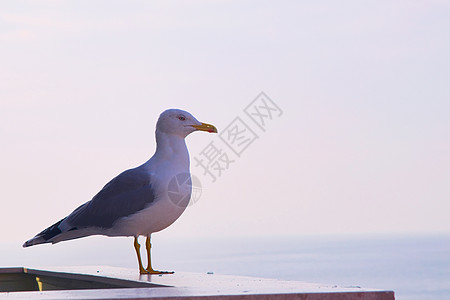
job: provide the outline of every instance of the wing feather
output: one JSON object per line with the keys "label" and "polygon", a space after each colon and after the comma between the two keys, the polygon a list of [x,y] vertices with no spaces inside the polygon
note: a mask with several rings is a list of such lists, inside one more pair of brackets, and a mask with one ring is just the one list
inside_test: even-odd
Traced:
{"label": "wing feather", "polygon": [[155,194],[154,189],[151,183],[151,177],[149,173],[139,167],[123,172],[106,184],[91,200],[74,210],[64,221],[68,225],[74,228],[79,229],[87,227],[95,227],[110,228],[119,219],[133,214],[151,205],[155,200]]}

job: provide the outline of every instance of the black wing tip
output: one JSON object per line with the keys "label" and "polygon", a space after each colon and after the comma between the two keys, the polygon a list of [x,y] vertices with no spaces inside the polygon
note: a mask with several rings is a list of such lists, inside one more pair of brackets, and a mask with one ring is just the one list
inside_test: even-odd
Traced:
{"label": "black wing tip", "polygon": [[48,241],[59,234],[63,232],[61,230],[59,227],[60,223],[65,219],[63,219],[59,221],[46,229],[37,235],[36,237],[40,237],[44,239],[46,241]]}
{"label": "black wing tip", "polygon": [[35,245],[43,243],[45,243],[45,241],[41,238],[43,237],[39,235],[25,242],[22,246],[24,248],[26,248]]}
{"label": "black wing tip", "polygon": [[65,219],[63,219],[49,227],[44,230],[31,239],[25,242],[22,246],[24,248],[35,245],[44,243],[48,243],[51,242],[50,240],[61,233],[62,233],[61,229],[59,227],[60,223]]}

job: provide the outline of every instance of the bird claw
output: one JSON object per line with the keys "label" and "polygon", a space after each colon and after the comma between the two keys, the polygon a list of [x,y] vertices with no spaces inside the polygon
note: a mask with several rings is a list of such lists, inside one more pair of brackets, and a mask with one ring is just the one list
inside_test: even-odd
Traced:
{"label": "bird claw", "polygon": [[174,271],[160,271],[154,270],[148,273],[151,274],[160,275],[167,274],[174,274]]}
{"label": "bird claw", "polygon": [[140,272],[140,274],[158,275],[169,274],[174,274],[174,272],[172,271],[161,271],[150,269],[151,270],[145,269],[141,269]]}

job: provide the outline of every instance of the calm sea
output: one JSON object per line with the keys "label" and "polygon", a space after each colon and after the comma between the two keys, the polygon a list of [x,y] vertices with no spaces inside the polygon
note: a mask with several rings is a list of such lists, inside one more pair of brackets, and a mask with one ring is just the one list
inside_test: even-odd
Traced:
{"label": "calm sea", "polygon": [[[356,286],[396,291],[396,299],[404,300],[417,299],[435,299],[446,300],[450,299],[450,235],[442,236],[339,237],[303,237],[186,239],[169,240],[161,233],[153,237],[153,258],[155,268],[166,270],[252,276],[347,286]],[[23,249],[20,243],[3,243],[0,259],[0,267],[15,266],[39,267],[44,266],[101,265],[137,268],[131,238],[118,238],[90,237],[54,245],[45,245]]]}

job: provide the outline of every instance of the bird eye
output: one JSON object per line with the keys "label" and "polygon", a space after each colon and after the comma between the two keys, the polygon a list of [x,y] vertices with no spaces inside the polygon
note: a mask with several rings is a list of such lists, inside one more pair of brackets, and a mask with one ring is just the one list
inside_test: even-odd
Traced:
{"label": "bird eye", "polygon": [[181,121],[185,121],[186,119],[183,115],[179,115],[181,116],[178,116],[178,119]]}

